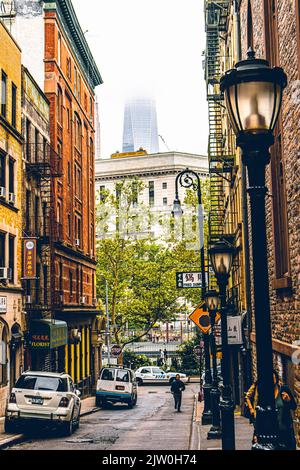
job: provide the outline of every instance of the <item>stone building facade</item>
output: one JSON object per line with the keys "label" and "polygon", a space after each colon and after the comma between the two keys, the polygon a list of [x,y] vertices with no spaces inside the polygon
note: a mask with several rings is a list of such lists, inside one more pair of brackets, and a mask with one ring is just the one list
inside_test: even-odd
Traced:
{"label": "stone building facade", "polygon": [[0,133],[0,416],[3,416],[5,408],[7,395],[17,379],[23,370],[23,347],[24,315],[22,302],[21,277],[22,259],[21,255],[22,217],[21,213],[22,205],[22,145],[21,122],[21,52],[18,46],[4,25],[0,21],[0,37],[1,49],[0,62],[1,86]]}

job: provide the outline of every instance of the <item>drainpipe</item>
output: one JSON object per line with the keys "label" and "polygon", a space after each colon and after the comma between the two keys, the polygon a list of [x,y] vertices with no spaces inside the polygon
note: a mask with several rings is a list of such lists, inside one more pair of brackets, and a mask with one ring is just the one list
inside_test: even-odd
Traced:
{"label": "drainpipe", "polygon": [[[244,246],[245,278],[245,283],[246,305],[247,310],[246,323],[247,327],[246,348],[246,356],[245,361],[247,365],[246,368],[246,387],[250,386],[252,381],[251,362],[251,350],[250,333],[252,329],[251,310],[252,312],[251,301],[251,287],[250,264],[249,233],[249,226],[248,222],[249,218],[247,200],[247,184],[246,169],[245,165],[241,162],[241,177],[242,190],[241,192],[242,204],[243,232]],[[242,60],[241,35],[240,15],[239,6],[239,0],[234,0],[233,4],[234,8],[233,15],[235,39],[236,59],[238,61]]]}

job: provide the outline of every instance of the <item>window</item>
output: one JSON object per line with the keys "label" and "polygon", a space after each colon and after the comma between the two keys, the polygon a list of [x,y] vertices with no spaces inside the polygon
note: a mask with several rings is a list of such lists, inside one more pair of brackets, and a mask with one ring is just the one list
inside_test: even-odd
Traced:
{"label": "window", "polygon": [[69,289],[70,297],[70,301],[72,301],[73,295],[73,274],[72,270],[69,270]]}
{"label": "window", "polygon": [[[286,205],[285,172],[284,154],[281,143],[282,127],[281,115],[278,120],[274,134],[275,142],[271,149],[271,169],[273,217],[274,242],[275,254],[275,270],[276,278],[273,282],[273,287],[276,288],[280,285],[276,281],[289,277],[290,265],[289,251],[288,228],[287,212]],[[277,0],[264,0],[265,26],[265,34],[266,56],[272,66],[279,65],[278,23],[278,11]]]}
{"label": "window", "polygon": [[76,113],[75,115],[75,145],[80,152],[81,152],[82,146],[82,125],[79,117]]}
{"label": "window", "polygon": [[58,33],[58,45],[57,58],[58,64],[60,67],[61,63],[61,35],[59,31]]}
{"label": "window", "polygon": [[117,370],[116,381],[121,382],[129,382],[129,375],[128,371],[124,370]]}
{"label": "window", "polygon": [[70,239],[71,235],[71,216],[72,215],[68,214],[68,236]]}
{"label": "window", "polygon": [[13,127],[16,127],[16,122],[17,104],[17,88],[12,82],[12,93],[11,97],[12,103],[12,115],[11,122]]}
{"label": "window", "polygon": [[30,231],[30,220],[31,198],[31,191],[27,189],[26,192],[26,202],[25,200],[26,208],[26,222],[25,231],[26,231],[28,235]]}
{"label": "window", "polygon": [[93,117],[93,100],[91,96],[90,98],[90,118],[92,121]]}
{"label": "window", "polygon": [[84,93],[84,105],[86,112],[88,110],[88,106],[87,95],[88,94]]}
{"label": "window", "polygon": [[81,200],[82,198],[82,177],[81,170],[76,164],[75,166],[75,196],[79,199]]}
{"label": "window", "polygon": [[4,232],[0,232],[0,267],[5,267],[5,245],[6,235]]}
{"label": "window", "polygon": [[99,190],[100,200],[100,201],[104,201],[105,199],[105,186],[103,185],[101,185]]}
{"label": "window", "polygon": [[63,122],[63,104],[62,95],[62,91],[60,87],[58,87],[57,96],[57,120],[62,126]]}
{"label": "window", "polygon": [[26,153],[27,161],[30,162],[31,160],[31,123],[29,119],[26,119]]}
{"label": "window", "polygon": [[10,158],[9,161],[9,193],[14,194],[15,174],[14,176],[15,161],[14,160]]}
{"label": "window", "polygon": [[43,266],[43,270],[44,284],[43,283],[44,291],[44,295],[43,297],[44,305],[48,305],[48,267],[45,263]]}
{"label": "window", "polygon": [[67,58],[67,76],[71,81],[72,75],[71,60],[70,58]]}
{"label": "window", "polygon": [[155,201],[155,196],[154,185],[154,181],[149,181],[149,205],[152,206],[154,205]]}
{"label": "window", "polygon": [[114,379],[115,374],[115,370],[113,369],[103,369],[100,380],[106,380],[113,381]]}
{"label": "window", "polygon": [[9,235],[9,267],[11,272],[11,276],[10,278],[13,284],[14,280],[14,276],[15,258],[15,237],[11,235]]}
{"label": "window", "polygon": [[168,205],[168,201],[167,197],[164,197],[163,200],[163,204],[164,206]]}
{"label": "window", "polygon": [[[1,325],[3,326],[2,331],[2,338],[0,335],[1,341],[2,339],[3,355],[2,360],[3,364],[1,365],[0,363],[0,384],[2,385],[6,385],[8,381],[8,377],[7,356],[7,348],[8,338],[7,329],[5,325]],[[0,331],[1,333],[1,328]]]}
{"label": "window", "polygon": [[1,112],[2,116],[6,118],[7,110],[7,76],[2,70],[1,87]]}
{"label": "window", "polygon": [[5,155],[4,155],[0,153],[0,187],[6,188],[6,159]]}
{"label": "window", "polygon": [[68,392],[68,383],[66,378],[61,378],[44,376],[40,375],[32,376],[34,375],[22,375],[18,380],[15,386],[17,388],[29,390],[51,391],[60,392]]}
{"label": "window", "polygon": [[163,182],[162,185],[162,189],[167,189],[167,182]]}
{"label": "window", "polygon": [[35,161],[36,163],[40,163],[39,160],[39,133],[38,129],[35,128]]}

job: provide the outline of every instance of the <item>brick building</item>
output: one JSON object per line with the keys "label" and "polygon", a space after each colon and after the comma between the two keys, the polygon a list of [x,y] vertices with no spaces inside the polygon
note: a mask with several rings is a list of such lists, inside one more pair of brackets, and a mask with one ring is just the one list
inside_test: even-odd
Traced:
{"label": "brick building", "polygon": [[[51,297],[50,301],[51,317],[68,324],[68,345],[60,351],[58,359],[50,362],[51,368],[63,368],[70,373],[75,381],[84,393],[88,393],[97,372],[94,366],[98,362],[100,344],[97,333],[97,311],[95,284],[96,263],[95,254],[95,210],[94,165],[95,132],[94,127],[94,89],[103,82],[83,33],[70,0],[42,1],[26,1],[20,0],[13,5],[4,19],[22,49],[22,60],[49,101],[50,123],[51,164],[58,157],[61,162],[61,170],[51,180],[51,267],[49,272]],[[34,38],[27,32],[35,30]]]}
{"label": "brick building", "polygon": [[0,21],[0,41],[2,49],[0,57],[0,74],[1,78],[0,87],[1,104],[0,113],[0,416],[3,416],[5,408],[7,395],[23,369],[23,343],[24,315],[22,303],[21,272],[22,202],[21,198],[22,190],[22,150],[21,117],[21,50],[4,26]]}
{"label": "brick building", "polygon": [[[278,371],[282,380],[287,383],[295,393],[299,405],[300,393],[299,340],[300,329],[299,224],[299,188],[300,174],[299,167],[300,71],[300,1],[296,0],[292,2],[272,0],[244,0],[233,2],[224,0],[216,3],[208,0],[207,4],[214,3],[216,7],[215,16],[210,18],[211,24],[222,22],[223,15],[222,33],[217,36],[214,63],[219,63],[219,72],[214,83],[218,83],[219,76],[227,69],[231,68],[234,62],[246,57],[246,51],[252,42],[257,57],[266,58],[271,64],[283,67],[288,77],[288,86],[284,93],[281,113],[275,132],[275,143],[271,150],[271,162],[267,169],[267,186],[270,194],[266,199],[269,276],[269,292],[271,303],[271,315],[273,339],[274,366]],[[233,197],[235,185],[230,178],[229,183],[224,185],[221,192],[225,200],[225,207],[220,220],[224,227],[230,205],[226,200]],[[253,374],[256,376],[256,365],[254,315],[250,319]],[[250,257],[245,256],[245,243],[243,247],[245,261],[250,260],[249,266],[245,265],[241,275],[247,278],[252,274],[251,255],[251,229],[249,226],[249,235]],[[225,109],[220,111],[222,117],[221,130],[228,138],[230,131]],[[295,427],[300,437],[299,407],[295,415]],[[247,299],[247,309],[252,311],[253,298],[251,290]],[[245,201],[242,197],[243,187],[241,181],[240,190],[240,209]],[[239,152],[235,151],[235,162],[239,162]],[[251,285],[248,280],[244,285],[248,291]],[[242,223],[248,222],[242,214]],[[227,13],[224,18],[224,9],[227,5]],[[240,275],[240,291],[243,281]],[[240,163],[237,174],[241,172]]]}

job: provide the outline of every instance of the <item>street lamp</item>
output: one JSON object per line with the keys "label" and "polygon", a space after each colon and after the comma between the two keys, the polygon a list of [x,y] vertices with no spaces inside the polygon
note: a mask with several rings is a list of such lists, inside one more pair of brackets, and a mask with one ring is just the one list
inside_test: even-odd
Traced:
{"label": "street lamp", "polygon": [[[200,237],[200,250],[201,272],[202,283],[201,298],[204,299],[206,288],[205,258],[204,249],[204,229],[203,222],[202,201],[201,184],[199,175],[191,169],[187,168],[177,175],[175,182],[175,198],[173,208],[173,216],[181,216],[183,212],[182,209],[179,198],[179,186],[187,189],[191,189],[197,192],[198,208],[198,214]],[[202,424],[204,425],[212,423],[212,415],[210,399],[210,393],[212,386],[212,378],[210,362],[209,337],[206,333],[203,336],[204,343],[205,365],[205,382],[203,387],[204,395],[204,408],[202,416]],[[201,386],[201,376],[200,378],[200,388]]]}
{"label": "street lamp", "polygon": [[207,435],[207,439],[220,439],[222,435],[221,427],[220,414],[220,409],[219,405],[220,401],[220,391],[218,385],[217,357],[216,354],[215,329],[215,324],[216,314],[219,307],[219,301],[220,301],[218,293],[214,290],[206,291],[205,298],[205,303],[210,315],[211,331],[210,335],[213,369],[213,379],[211,393],[212,421],[212,426]]}
{"label": "street lamp", "polygon": [[225,240],[219,240],[209,251],[211,262],[218,283],[220,294],[221,329],[222,347],[222,375],[223,379],[222,394],[220,402],[222,431],[222,446],[223,450],[235,450],[234,414],[234,410],[235,406],[232,397],[230,369],[230,354],[228,344],[227,317],[226,298],[226,291],[234,254],[234,247]]}
{"label": "street lamp", "polygon": [[276,449],[278,437],[278,426],[274,398],[274,393],[272,351],[272,334],[271,330],[266,231],[265,198],[267,191],[265,184],[265,167],[270,163],[270,154],[269,149],[274,142],[274,130],[280,111],[283,91],[287,84],[287,76],[281,68],[277,67],[271,68],[266,60],[256,59],[253,50],[249,49],[247,59],[238,63],[221,78],[221,89],[225,95],[227,108],[234,131],[237,137],[237,145],[242,149],[242,160],[248,171],[248,192],[250,197],[251,213],[253,268],[254,305],[255,320],[257,365],[258,391],[258,401],[256,419],[256,427],[257,443],[252,446],[254,450]]}

